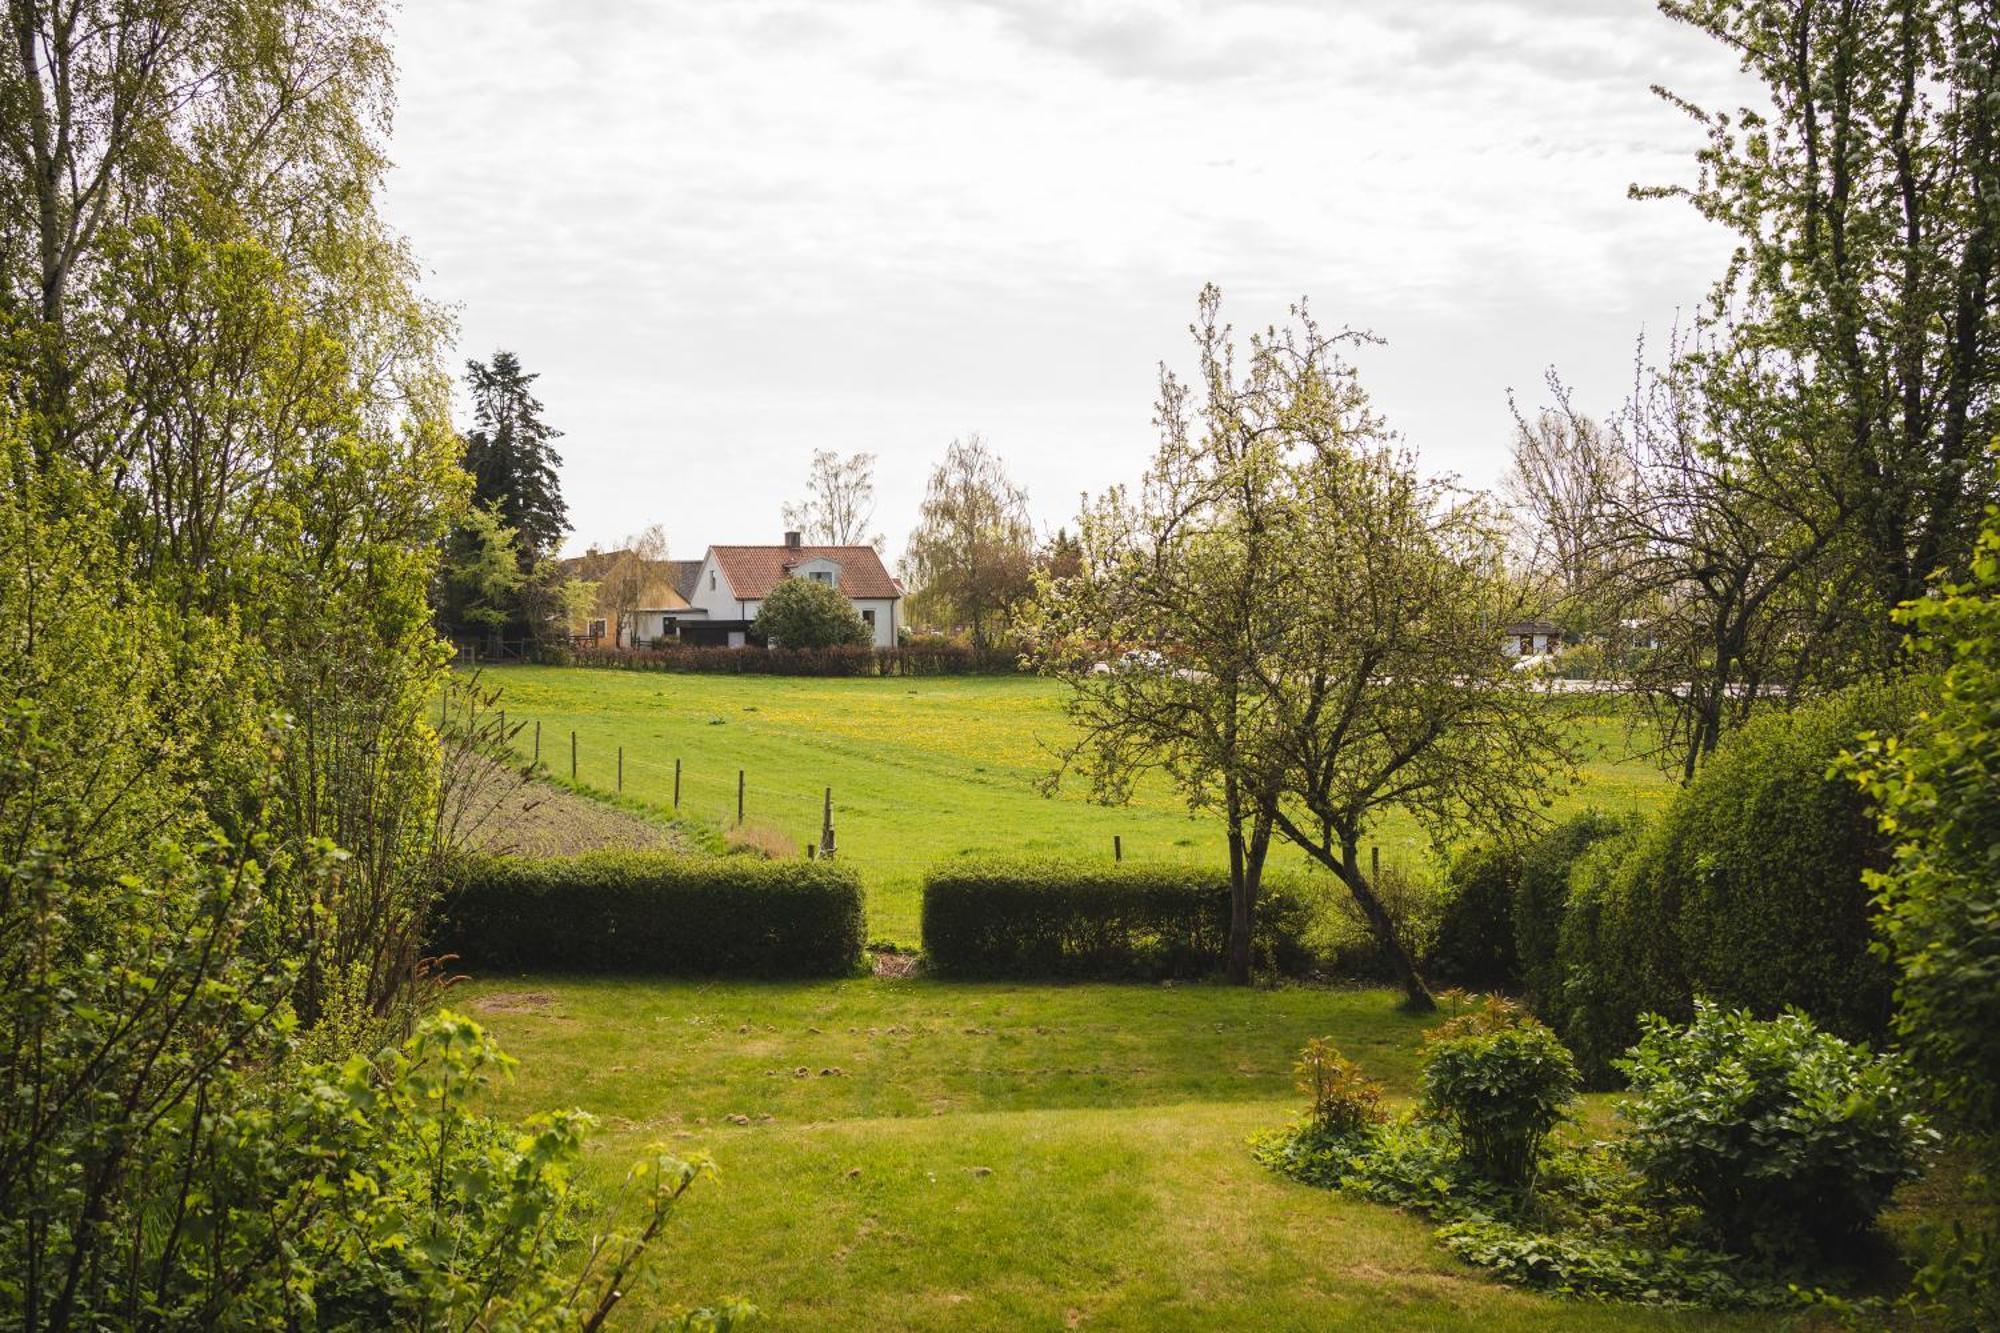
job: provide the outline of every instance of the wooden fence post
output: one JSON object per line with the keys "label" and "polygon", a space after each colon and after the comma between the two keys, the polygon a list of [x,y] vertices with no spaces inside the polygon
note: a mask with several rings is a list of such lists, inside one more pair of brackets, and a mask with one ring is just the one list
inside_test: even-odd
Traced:
{"label": "wooden fence post", "polygon": [[831,786],[824,788],[822,823],[819,846],[820,855],[824,859],[833,859],[836,852],[835,832],[831,812]]}
{"label": "wooden fence post", "polygon": [[1119,835],[1114,835],[1114,862],[1122,862],[1122,837]]}
{"label": "wooden fence post", "polygon": [[539,764],[541,736],[541,723],[538,718],[535,723],[534,740],[533,762]]}
{"label": "wooden fence post", "polygon": [[1379,845],[1371,845],[1371,885],[1380,878],[1380,854]]}
{"label": "wooden fence post", "polygon": [[617,751],[617,769],[616,790],[622,794],[623,753],[622,744]]}
{"label": "wooden fence post", "polygon": [[571,736],[571,776],[573,783],[576,779],[577,773],[577,739],[576,732],[572,729]]}
{"label": "wooden fence post", "polygon": [[681,797],[681,785],[682,763],[681,758],[676,758],[675,763],[674,775],[673,806],[677,812],[679,808]]}
{"label": "wooden fence post", "polygon": [[736,824],[740,826],[743,821],[744,811],[745,771],[739,768],[737,799]]}

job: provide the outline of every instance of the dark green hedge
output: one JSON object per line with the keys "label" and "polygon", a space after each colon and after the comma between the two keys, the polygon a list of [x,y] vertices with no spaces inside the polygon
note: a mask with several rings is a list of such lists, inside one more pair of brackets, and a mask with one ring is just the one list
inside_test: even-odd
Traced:
{"label": "dark green hedge", "polygon": [[1519,852],[1500,847],[1479,847],[1459,854],[1451,865],[1442,888],[1438,928],[1425,961],[1430,982],[1483,991],[1512,989],[1519,984],[1519,965],[1516,955],[1512,908],[1523,861]]}
{"label": "dark green hedge", "polygon": [[1877,1038],[1885,1031],[1890,999],[1889,968],[1871,953],[1875,910],[1862,874],[1885,864],[1888,849],[1854,784],[1829,770],[1863,731],[1895,732],[1913,701],[1885,689],[1863,688],[1757,720],[1728,742],[1621,855],[1585,855],[1572,870],[1554,970],[1560,985],[1548,1014],[1595,1082],[1603,1082],[1611,1059],[1638,1037],[1638,1015],[1651,1011],[1684,1023],[1698,995],[1769,1018],[1794,1005],[1840,1037]]}
{"label": "dark green hedge", "polygon": [[1641,828],[1642,818],[1636,815],[1614,815],[1591,809],[1570,817],[1531,842],[1519,858],[1511,908],[1515,951],[1521,988],[1538,1012],[1546,1012],[1544,1005],[1559,993],[1562,982],[1558,946],[1561,924],[1566,913],[1574,867],[1595,845],[1612,838],[1629,838]]}
{"label": "dark green hedge", "polygon": [[[939,975],[961,977],[1164,978],[1203,976],[1223,967],[1229,933],[1230,893],[1226,873],[1178,866],[1009,859],[947,863],[930,871],[923,888],[922,935],[930,965]],[[1311,962],[1302,940],[1308,912],[1281,882],[1267,881],[1258,906],[1255,945],[1259,967],[1301,971]]]}
{"label": "dark green hedge", "polygon": [[1636,830],[1639,818],[1587,810],[1558,823],[1520,848],[1489,846],[1469,848],[1453,861],[1442,888],[1439,925],[1425,962],[1431,981],[1475,990],[1523,990],[1541,1013],[1561,987],[1556,940],[1566,911],[1572,866],[1597,842]]}
{"label": "dark green hedge", "polygon": [[667,853],[605,852],[565,858],[488,858],[469,864],[443,903],[434,945],[472,972],[546,970],[654,975],[835,976],[853,973],[860,964],[865,933],[862,889],[856,874],[836,864],[797,861],[773,862],[742,857],[700,858]]}

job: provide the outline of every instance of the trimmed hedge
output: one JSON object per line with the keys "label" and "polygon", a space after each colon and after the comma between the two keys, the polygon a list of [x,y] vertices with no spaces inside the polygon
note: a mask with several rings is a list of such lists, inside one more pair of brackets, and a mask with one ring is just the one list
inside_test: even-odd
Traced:
{"label": "trimmed hedge", "polygon": [[1504,847],[1483,847],[1468,850],[1454,859],[1444,882],[1438,928],[1425,961],[1430,981],[1483,991],[1510,989],[1519,983],[1519,971],[1513,922],[1514,899],[1521,872],[1522,855]]}
{"label": "trimmed hedge", "polygon": [[543,970],[651,975],[841,976],[859,969],[865,937],[863,894],[857,875],[835,863],[692,857],[670,853],[613,851],[558,858],[483,858],[469,864],[443,903],[433,946],[482,971]]}
{"label": "trimmed hedge", "polygon": [[[959,977],[1157,978],[1203,976],[1224,965],[1229,932],[1230,890],[1226,873],[1180,866],[1006,859],[947,863],[931,869],[925,880],[922,904],[922,937],[931,968],[940,975]],[[1308,911],[1296,896],[1267,878],[1258,904],[1255,948],[1258,965],[1285,971],[1303,971],[1312,961],[1302,940]]]}
{"label": "trimmed hedge", "polygon": [[1633,832],[1640,824],[1638,816],[1608,814],[1592,809],[1570,817],[1518,849],[1494,846],[1474,847],[1460,854],[1452,863],[1443,886],[1439,924],[1426,964],[1431,980],[1478,990],[1523,990],[1540,1013],[1562,988],[1556,943],[1567,905],[1572,866],[1598,841]]}
{"label": "trimmed hedge", "polygon": [[1534,840],[1521,854],[1511,907],[1514,944],[1520,984],[1533,1008],[1546,1014],[1548,1004],[1562,989],[1562,972],[1557,955],[1561,925],[1567,910],[1574,866],[1598,843],[1615,838],[1630,838],[1643,826],[1641,816],[1609,814],[1592,809],[1576,814]]}
{"label": "trimmed hedge", "polygon": [[1907,716],[1912,701],[1887,688],[1860,688],[1750,723],[1716,754],[1622,856],[1587,853],[1572,870],[1555,962],[1560,992],[1543,1003],[1593,1082],[1605,1082],[1611,1062],[1639,1037],[1639,1016],[1648,1012],[1686,1023],[1698,995],[1769,1018],[1788,1006],[1799,1006],[1824,1028],[1849,1039],[1878,1038],[1886,1029],[1890,1000],[1890,969],[1871,952],[1875,910],[1863,873],[1886,865],[1888,848],[1853,784],[1830,774],[1836,760],[1864,731],[1895,732]]}

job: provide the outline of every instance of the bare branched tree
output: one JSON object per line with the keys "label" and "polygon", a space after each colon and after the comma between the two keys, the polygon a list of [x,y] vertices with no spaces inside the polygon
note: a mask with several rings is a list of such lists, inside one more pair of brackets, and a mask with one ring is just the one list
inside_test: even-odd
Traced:
{"label": "bare branched tree", "polygon": [[869,533],[875,514],[874,478],[875,454],[858,452],[843,459],[832,450],[815,450],[809,472],[806,499],[783,505],[782,515],[786,528],[800,531],[808,544],[845,546],[870,545],[881,551],[885,540],[881,532]]}

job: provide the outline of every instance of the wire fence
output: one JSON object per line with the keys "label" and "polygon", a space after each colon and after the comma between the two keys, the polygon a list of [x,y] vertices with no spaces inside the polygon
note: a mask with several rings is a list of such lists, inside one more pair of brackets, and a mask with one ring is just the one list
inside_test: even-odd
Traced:
{"label": "wire fence", "polygon": [[[544,724],[541,719],[520,719],[509,733],[504,709],[500,721],[517,754],[539,765],[544,774],[589,792],[635,800],[678,818],[724,830],[740,826],[771,829],[796,840],[802,855],[819,849],[827,822],[833,825],[838,857],[861,870],[912,871],[933,867],[951,853],[888,854],[854,845],[852,824],[865,812],[842,802],[839,789],[795,771],[753,770],[747,766],[691,761],[656,744],[627,746]],[[1069,840],[1058,847],[1041,831],[1024,846],[1009,846],[1008,853],[1217,868],[1227,854],[1213,826],[1201,831],[1207,841],[1162,838],[1157,830],[1107,831],[1087,841]],[[1391,841],[1385,856],[1399,866],[1422,848]],[[1378,865],[1385,857],[1383,845],[1374,845],[1363,855]]]}

